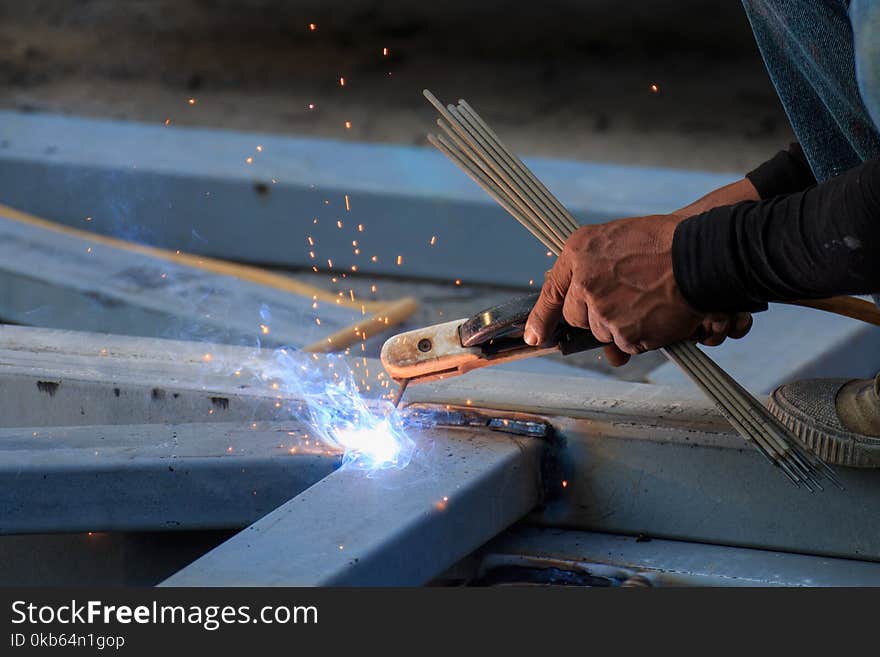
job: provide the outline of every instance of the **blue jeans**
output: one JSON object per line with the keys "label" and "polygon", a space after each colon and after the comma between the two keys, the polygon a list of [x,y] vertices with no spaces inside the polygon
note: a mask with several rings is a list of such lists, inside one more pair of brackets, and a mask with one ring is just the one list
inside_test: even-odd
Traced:
{"label": "blue jeans", "polygon": [[[797,138],[806,155],[817,181],[822,182],[867,160],[880,158],[880,1],[870,0],[742,0],[767,69]],[[880,293],[873,297],[880,306]]]}

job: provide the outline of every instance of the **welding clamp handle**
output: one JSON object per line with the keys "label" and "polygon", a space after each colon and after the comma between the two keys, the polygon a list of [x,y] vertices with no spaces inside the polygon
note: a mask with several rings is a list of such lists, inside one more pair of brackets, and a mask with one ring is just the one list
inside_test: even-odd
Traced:
{"label": "welding clamp handle", "polygon": [[[538,292],[528,295],[517,297],[481,312],[464,322],[459,329],[460,340],[463,347],[472,347],[479,346],[488,351],[492,351],[495,344],[500,348],[522,338],[528,317],[539,296]],[[563,321],[557,327],[544,346],[558,345],[561,353],[567,355],[603,346],[588,329],[573,327]]]}

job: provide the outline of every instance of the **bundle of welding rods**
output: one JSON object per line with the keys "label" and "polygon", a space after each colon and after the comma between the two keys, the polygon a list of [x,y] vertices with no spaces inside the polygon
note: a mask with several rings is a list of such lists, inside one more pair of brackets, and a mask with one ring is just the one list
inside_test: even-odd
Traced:
{"label": "bundle of welding rods", "polygon": [[[441,130],[440,134],[428,136],[428,141],[455,163],[536,238],[554,254],[559,255],[568,236],[580,227],[574,217],[528,168],[500,140],[496,134],[466,101],[460,100],[458,105],[445,106],[426,89],[424,95],[440,114],[437,124]],[[751,444],[773,464],[781,469],[793,483],[810,491],[823,489],[821,479],[825,478],[839,488],[843,488],[831,469],[817,456],[803,446],[793,434],[755,398],[692,342],[683,340],[660,350],[684,371],[715,404],[722,414],[745,440]]]}

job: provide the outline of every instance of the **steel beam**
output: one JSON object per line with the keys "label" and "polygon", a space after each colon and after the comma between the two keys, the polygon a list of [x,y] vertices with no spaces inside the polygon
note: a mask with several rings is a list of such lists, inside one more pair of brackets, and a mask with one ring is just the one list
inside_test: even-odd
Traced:
{"label": "steel beam", "polygon": [[487,370],[433,385],[411,387],[408,393],[411,400],[467,404],[542,414],[549,419],[566,446],[559,454],[566,468],[568,485],[559,497],[530,518],[542,526],[636,535],[880,561],[880,538],[869,519],[880,513],[880,470],[835,468],[847,491],[833,489],[811,495],[797,489],[739,437],[705,399],[692,398],[669,387],[538,376],[507,378]]}
{"label": "steel beam", "polygon": [[149,339],[127,336],[0,325],[0,417],[6,427],[32,427],[123,424],[159,424],[217,422],[245,422],[288,418],[290,413],[283,407],[276,407],[278,395],[264,375],[278,370],[272,351],[176,340]]}
{"label": "steel beam", "polygon": [[230,529],[239,529],[287,501],[339,467],[342,455],[336,450],[305,438],[309,428],[291,420],[278,423],[137,425],[0,429],[0,534],[49,533],[59,532]]}
{"label": "steel beam", "polygon": [[872,586],[880,586],[880,563],[812,556],[780,552],[589,532],[546,529],[519,525],[501,535],[479,550],[475,556],[480,568],[474,575],[485,578],[493,570],[513,565],[535,569],[554,568],[607,581],[611,585],[627,582],[650,586]]}
{"label": "steel beam", "polygon": [[507,527],[537,505],[542,498],[541,465],[547,445],[540,439],[472,429],[466,431],[430,430],[418,434],[419,453],[406,468],[369,472],[352,469],[340,469],[163,582],[162,586],[360,586],[419,585],[425,583]]}
{"label": "steel beam", "polygon": [[[356,264],[362,272],[525,286],[530,278],[539,280],[548,262],[543,250],[525,230],[511,229],[511,220],[477,186],[431,149],[297,138],[219,130],[172,127],[69,117],[0,112],[0,202],[60,222],[80,227],[86,215],[97,232],[161,246],[236,260],[312,268],[311,249],[323,264],[329,258],[343,272]],[[583,222],[592,222],[674,210],[739,176],[532,158],[527,163]],[[352,255],[351,240],[359,240],[362,257]],[[506,257],[494,257],[487,267],[487,246]],[[428,253],[427,245],[435,234],[440,240]],[[305,242],[310,234],[318,245],[314,250]]]}
{"label": "steel beam", "polygon": [[[794,488],[736,435],[706,400],[664,386],[523,374],[516,376],[488,370],[434,384],[409,387],[406,400],[528,412],[548,417],[566,443],[559,457],[568,464],[568,485],[561,497],[532,518],[543,525],[613,533],[644,534],[664,538],[865,559],[880,560],[880,539],[868,519],[880,513],[880,471],[837,469],[848,489],[809,495]],[[45,417],[48,424],[122,424],[147,421],[163,423],[178,415],[191,421],[224,419],[241,422],[279,420],[272,389],[253,375],[267,356],[231,347],[220,349],[214,362],[226,364],[218,370],[199,361],[202,345],[5,327],[0,332],[0,358],[4,373],[0,378],[0,411],[7,422],[21,421],[20,427]],[[229,363],[247,362],[252,371],[246,382],[229,374]],[[58,383],[54,396],[40,382]],[[212,398],[227,399],[224,410],[214,405]]]}

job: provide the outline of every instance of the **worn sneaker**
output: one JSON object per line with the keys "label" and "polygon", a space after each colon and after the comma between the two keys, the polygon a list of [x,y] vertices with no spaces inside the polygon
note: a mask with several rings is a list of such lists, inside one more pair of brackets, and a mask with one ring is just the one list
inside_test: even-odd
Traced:
{"label": "worn sneaker", "polygon": [[807,446],[829,464],[867,468],[880,468],[880,372],[874,379],[816,379],[799,381],[782,385],[773,392],[768,403],[769,410],[777,417]]}

